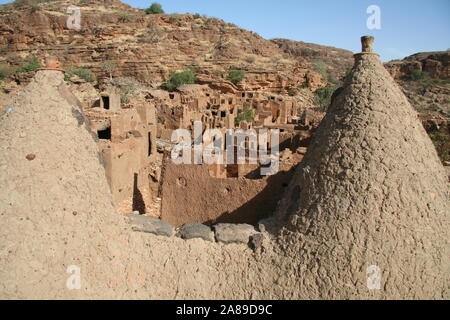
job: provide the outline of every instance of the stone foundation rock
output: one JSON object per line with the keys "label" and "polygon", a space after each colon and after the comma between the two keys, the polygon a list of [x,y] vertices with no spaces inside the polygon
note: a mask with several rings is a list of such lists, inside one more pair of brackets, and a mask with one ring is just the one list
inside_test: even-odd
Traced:
{"label": "stone foundation rock", "polygon": [[199,238],[204,240],[207,241],[215,242],[214,235],[214,234],[211,229],[211,228],[205,225],[197,223],[189,223],[191,224],[186,224],[181,227],[178,233],[178,234],[181,238],[186,240],[195,239]]}

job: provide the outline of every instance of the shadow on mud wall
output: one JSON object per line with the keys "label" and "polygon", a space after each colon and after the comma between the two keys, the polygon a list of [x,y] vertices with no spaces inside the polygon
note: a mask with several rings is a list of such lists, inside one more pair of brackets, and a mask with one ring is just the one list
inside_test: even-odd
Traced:
{"label": "shadow on mud wall", "polygon": [[[267,181],[267,186],[253,198],[237,209],[232,212],[226,212],[221,215],[217,219],[206,222],[207,225],[213,225],[219,223],[228,223],[239,224],[243,223],[255,225],[261,220],[273,215],[279,201],[283,197],[297,167],[296,165],[288,171],[281,171],[274,175],[269,177]],[[248,177],[252,177],[256,180],[260,172],[260,168],[248,174]]]}
{"label": "shadow on mud wall", "polygon": [[138,211],[140,215],[144,215],[146,213],[145,204],[142,194],[139,189],[138,186],[138,175],[136,172],[134,175],[133,190],[132,209],[134,211]]}

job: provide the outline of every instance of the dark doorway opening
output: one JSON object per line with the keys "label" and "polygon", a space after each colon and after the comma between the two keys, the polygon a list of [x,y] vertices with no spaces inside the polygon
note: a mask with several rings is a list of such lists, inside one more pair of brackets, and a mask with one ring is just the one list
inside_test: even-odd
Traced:
{"label": "dark doorway opening", "polygon": [[101,140],[111,140],[111,127],[109,127],[104,130],[99,130],[97,131],[98,137]]}
{"label": "dark doorway opening", "polygon": [[109,110],[110,108],[110,100],[109,96],[102,96],[102,98],[104,109]]}
{"label": "dark doorway opening", "polygon": [[138,211],[140,215],[144,215],[146,212],[145,207],[145,203],[142,194],[139,189],[138,186],[138,175],[136,172],[134,175],[133,189],[132,210],[134,211]]}

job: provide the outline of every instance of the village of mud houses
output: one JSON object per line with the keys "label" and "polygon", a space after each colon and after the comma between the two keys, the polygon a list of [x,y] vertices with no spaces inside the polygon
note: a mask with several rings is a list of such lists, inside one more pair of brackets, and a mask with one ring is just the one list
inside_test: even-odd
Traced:
{"label": "village of mud houses", "polygon": [[[214,311],[245,315],[276,314],[267,301],[342,300],[449,300],[450,294],[450,0],[411,1],[365,0],[278,1],[136,0],[0,0],[0,300],[147,300],[182,301],[172,313],[208,316]],[[248,307],[212,310],[182,303],[186,301],[240,301]]]}

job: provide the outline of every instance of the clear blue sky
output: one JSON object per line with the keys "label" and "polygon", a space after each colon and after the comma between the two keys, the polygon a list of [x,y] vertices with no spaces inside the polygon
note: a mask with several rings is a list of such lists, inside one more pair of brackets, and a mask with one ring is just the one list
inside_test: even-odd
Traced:
{"label": "clear blue sky", "polygon": [[[376,51],[381,54],[383,61],[401,58],[418,52],[447,50],[450,46],[450,0],[277,0],[159,0],[166,13],[198,13],[223,19],[227,22],[234,23],[240,27],[256,32],[266,39],[277,38],[284,38],[333,46],[350,50],[356,52],[360,51],[359,37],[367,34],[376,36]],[[381,30],[369,30],[365,24],[369,15],[365,12],[370,5],[378,5],[381,10]],[[150,0],[122,0],[135,8],[147,8],[154,1]],[[12,2],[0,0],[0,3]]]}

